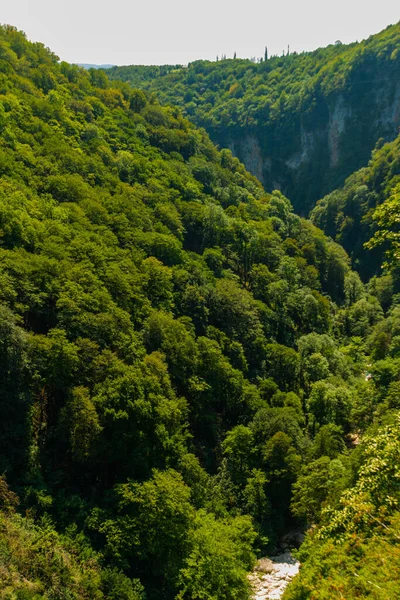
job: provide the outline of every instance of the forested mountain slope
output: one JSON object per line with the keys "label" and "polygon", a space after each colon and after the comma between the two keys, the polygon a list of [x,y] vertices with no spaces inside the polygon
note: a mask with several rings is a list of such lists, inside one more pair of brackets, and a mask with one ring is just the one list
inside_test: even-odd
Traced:
{"label": "forested mountain slope", "polygon": [[[294,214],[289,201],[279,192],[265,194],[261,185],[228,150],[218,151],[203,130],[198,130],[174,108],[162,108],[154,98],[121,83],[110,84],[105,74],[62,63],[41,44],[33,44],[11,26],[0,27],[0,471],[7,480],[0,478],[0,592],[4,597],[29,598],[77,598],[211,600],[245,600],[250,596],[247,576],[257,553],[268,551],[291,526],[319,521],[321,505],[337,502],[344,489],[355,484],[362,462],[350,448],[355,437],[396,411],[400,353],[398,309],[391,307],[397,284],[389,274],[365,286],[350,268],[347,253],[309,222]],[[316,473],[324,478],[316,487],[312,475]],[[374,378],[364,377],[368,364]]]}
{"label": "forested mountain slope", "polygon": [[343,183],[350,174],[366,164],[378,138],[392,140],[397,134],[400,121],[400,24],[396,24],[362,42],[348,45],[337,44],[311,52],[270,58],[257,64],[248,60],[230,59],[217,62],[197,61],[187,67],[114,67],[107,72],[111,78],[131,82],[134,86],[156,91],[163,103],[180,106],[194,123],[206,128],[214,142],[231,149],[264,184],[268,191],[278,188],[291,199],[297,212],[307,214],[317,200]]}
{"label": "forested mountain slope", "polygon": [[[399,493],[400,423],[398,414],[392,417],[390,423],[370,433],[357,450],[361,465],[354,485],[344,492],[334,506],[326,507],[321,515],[321,526],[310,533],[300,552],[303,566],[298,576],[283,596],[284,600],[323,600],[345,598],[349,600],[358,599],[391,600],[399,596],[400,564],[400,528]],[[324,466],[320,464],[320,472],[309,473],[309,485],[326,487],[326,476]],[[341,466],[331,461],[332,472]]]}
{"label": "forested mountain slope", "polygon": [[[366,280],[373,275],[380,272],[383,260],[383,253],[388,246],[387,242],[372,252],[364,246],[371,238],[378,228],[375,216],[375,210],[396,193],[396,189],[400,182],[400,136],[393,141],[383,145],[381,140],[373,153],[368,165],[350,176],[342,187],[336,190],[319,201],[311,214],[312,221],[343,246],[351,256],[353,266],[362,276]],[[393,234],[396,232],[392,222]]]}

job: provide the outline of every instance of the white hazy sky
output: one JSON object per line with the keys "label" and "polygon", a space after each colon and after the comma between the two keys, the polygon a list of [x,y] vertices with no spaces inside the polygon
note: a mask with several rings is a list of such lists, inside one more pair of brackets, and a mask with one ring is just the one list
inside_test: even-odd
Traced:
{"label": "white hazy sky", "polygon": [[133,0],[14,0],[1,0],[0,22],[14,25],[25,32],[30,40],[42,42],[49,47],[63,60],[70,62],[124,64],[183,64],[201,58],[214,60],[217,55],[225,54],[230,58],[236,50],[238,57],[261,57],[267,44],[269,54],[279,54],[290,45],[291,51],[311,50],[340,40],[344,43],[363,39],[400,20],[400,5],[398,0],[250,0],[239,2],[231,0]]}

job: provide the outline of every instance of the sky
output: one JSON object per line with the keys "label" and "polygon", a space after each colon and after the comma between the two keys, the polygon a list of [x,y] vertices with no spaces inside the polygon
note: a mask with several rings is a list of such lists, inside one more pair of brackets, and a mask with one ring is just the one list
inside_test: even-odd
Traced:
{"label": "sky", "polygon": [[400,6],[397,0],[241,0],[139,0],[4,0],[0,12],[0,23],[13,25],[24,31],[30,40],[44,43],[63,60],[73,63],[118,64],[184,64],[200,58],[213,60],[222,55],[249,58],[263,56],[266,45],[269,55],[280,54],[290,46],[290,51],[312,50],[339,40],[344,43],[361,40],[400,20]]}

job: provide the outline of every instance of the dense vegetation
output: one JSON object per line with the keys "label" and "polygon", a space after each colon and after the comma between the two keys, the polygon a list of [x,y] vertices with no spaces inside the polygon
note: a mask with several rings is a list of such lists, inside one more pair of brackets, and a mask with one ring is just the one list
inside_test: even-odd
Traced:
{"label": "dense vegetation", "polygon": [[258,63],[242,59],[227,59],[216,62],[197,61],[185,67],[173,66],[153,67],[133,66],[112,68],[107,72],[111,78],[130,82],[136,87],[155,91],[163,103],[180,106],[191,120],[208,131],[212,139],[222,147],[230,147],[253,174],[260,178],[269,192],[278,187],[290,198],[297,212],[307,214],[317,200],[343,183],[346,177],[366,164],[378,138],[394,139],[400,125],[400,91],[398,84],[400,73],[400,23],[362,42],[348,45],[336,44],[311,52],[271,57]]}
{"label": "dense vegetation", "polygon": [[[365,516],[362,543],[372,563],[375,537],[387,553],[397,542],[397,414],[400,367],[400,314],[397,306],[398,280],[389,273],[364,284],[350,268],[347,253],[311,223],[294,214],[289,201],[278,190],[268,195],[229,150],[218,151],[205,133],[180,115],[179,109],[160,106],[154,97],[120,82],[109,82],[103,71],[88,71],[61,62],[41,44],[32,44],[16,29],[6,26],[0,32],[0,474],[0,595],[16,599],[77,598],[211,600],[246,600],[250,595],[246,576],[259,552],[268,552],[292,526],[322,522],[319,537],[304,546],[313,550],[292,593],[304,598],[318,589],[320,569],[336,568],[357,525],[348,524],[354,512]],[[324,565],[327,545],[344,530],[330,565]],[[385,464],[377,469],[375,461],[381,450]]]}
{"label": "dense vegetation", "polygon": [[116,569],[102,567],[98,557],[83,535],[73,526],[61,535],[57,534],[52,523],[48,517],[41,518],[36,524],[31,517],[23,518],[14,512],[19,500],[8,488],[3,476],[0,480],[0,497],[2,508],[0,515],[0,590],[1,598],[13,600],[52,598],[76,598],[90,600],[108,598],[123,598],[129,600],[141,600],[143,589],[138,581],[132,581]]}
{"label": "dense vegetation", "polygon": [[[400,406],[399,363],[395,350],[399,309],[399,297],[388,292],[387,284],[399,279],[400,165],[399,137],[394,142],[382,145],[380,140],[368,166],[349,177],[344,186],[320,201],[312,213],[312,219],[348,248],[352,255],[353,263],[365,278],[383,265],[386,274],[378,280],[373,276],[368,286],[379,292],[383,306],[389,307],[387,318],[380,321],[366,341],[371,358],[370,366],[371,390],[378,402],[373,424],[350,457],[352,473],[344,490],[338,494],[331,473],[341,474],[348,458],[343,454],[330,461],[321,462],[317,469],[308,464],[293,487],[292,512],[304,511],[310,522],[318,523],[318,527],[310,531],[299,553],[303,566],[299,575],[284,596],[285,600],[344,598],[348,599],[365,598],[389,600],[399,595],[400,488],[399,453],[400,426],[399,413]],[[307,487],[319,491],[307,493]]]}
{"label": "dense vegetation", "polygon": [[[385,224],[391,228],[392,233],[396,234],[396,226],[394,222],[390,222],[390,214],[382,214],[384,222],[379,224],[380,216],[375,211],[376,207],[389,206],[387,201],[398,194],[398,187],[400,180],[400,136],[393,141],[384,145],[379,140],[368,165],[350,176],[346,181],[343,187],[336,190],[319,201],[311,214],[312,221],[326,233],[343,246],[350,255],[352,260],[352,265],[361,275],[364,280],[379,272],[383,261],[383,253],[389,246],[390,240],[381,239],[382,245],[373,245],[365,246],[381,226]],[[376,249],[371,251],[372,246]]]}
{"label": "dense vegetation", "polygon": [[[398,597],[400,574],[399,567],[400,541],[399,481],[400,429],[398,394],[392,406],[398,410],[390,416],[390,424],[371,432],[357,449],[358,473],[355,483],[336,500],[332,499],[332,472],[338,477],[343,464],[341,458],[330,461],[330,476],[325,465],[321,465],[319,470],[309,470],[304,478],[331,497],[320,518],[320,527],[309,534],[299,553],[303,566],[299,575],[284,595],[284,600],[301,600],[307,598],[326,600],[333,598],[390,600]],[[392,386],[391,396],[394,401],[394,386],[398,386],[397,380]]]}

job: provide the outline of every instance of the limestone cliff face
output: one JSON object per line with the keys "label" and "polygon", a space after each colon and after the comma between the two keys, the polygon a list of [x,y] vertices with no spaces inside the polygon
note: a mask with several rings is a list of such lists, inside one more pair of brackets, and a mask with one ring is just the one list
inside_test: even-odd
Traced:
{"label": "limestone cliff face", "polygon": [[354,171],[367,164],[372,150],[379,139],[392,140],[398,135],[400,124],[400,78],[386,78],[383,73],[377,81],[376,73],[366,82],[354,83],[340,93],[325,97],[321,96],[316,100],[313,113],[291,115],[291,137],[282,133],[284,124],[270,125],[233,133],[228,130],[217,141],[222,145],[228,146],[250,171],[262,181],[268,191],[277,188],[287,195],[300,213],[307,214],[317,200],[343,183],[344,179]]}
{"label": "limestone cliff face", "polygon": [[190,63],[187,68],[164,67],[117,67],[108,72],[112,77],[157,93],[162,103],[179,106],[190,120],[207,131],[214,142],[222,148],[229,148],[264,184],[268,192],[277,187],[290,198],[299,214],[308,214],[318,200],[331,191],[341,186],[349,175],[367,164],[372,151],[378,140],[391,141],[396,137],[400,123],[400,22],[363,41],[345,45],[339,42],[311,52],[289,54],[257,63],[243,59],[212,62],[201,60]]}
{"label": "limestone cliff face", "polygon": [[245,135],[241,138],[237,140],[231,140],[228,146],[229,148],[235,156],[240,156],[243,163],[246,165],[247,169],[261,181],[263,181],[263,175],[264,169],[271,169],[271,162],[267,156],[263,157],[259,142],[256,136],[249,134],[251,135]]}

